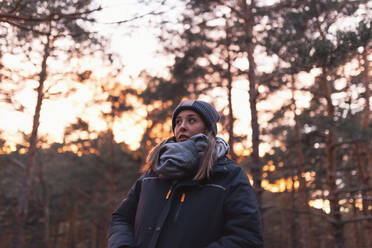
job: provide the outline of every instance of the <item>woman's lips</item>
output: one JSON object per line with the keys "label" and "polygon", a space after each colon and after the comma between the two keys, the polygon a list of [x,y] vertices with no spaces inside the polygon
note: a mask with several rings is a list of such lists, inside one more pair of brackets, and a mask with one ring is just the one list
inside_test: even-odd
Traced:
{"label": "woman's lips", "polygon": [[189,137],[185,135],[180,135],[178,139],[178,141],[182,142],[183,141],[187,140]]}

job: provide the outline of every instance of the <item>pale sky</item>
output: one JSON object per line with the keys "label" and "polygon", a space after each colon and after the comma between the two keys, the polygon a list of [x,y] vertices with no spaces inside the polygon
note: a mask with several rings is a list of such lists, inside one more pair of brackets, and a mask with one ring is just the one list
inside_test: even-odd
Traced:
{"label": "pale sky", "polygon": [[[157,55],[156,50],[161,48],[156,36],[158,31],[148,24],[148,18],[140,19],[120,26],[104,24],[112,22],[130,19],[135,16],[144,14],[157,9],[165,11],[170,18],[175,18],[183,8],[168,5],[160,8],[157,4],[146,7],[138,4],[136,0],[97,0],[105,9],[97,16],[100,23],[91,28],[111,39],[111,52],[120,54],[124,67],[121,81],[122,85],[134,85],[143,89],[146,83],[136,77],[143,70],[156,74],[164,75],[165,67],[173,63],[171,59]],[[67,98],[60,98],[56,100],[46,100],[43,105],[40,122],[39,135],[48,137],[51,142],[61,142],[64,128],[75,121],[78,116],[88,121],[95,130],[104,130],[106,126],[103,120],[99,117],[101,111],[107,109],[107,105],[86,107],[94,98],[94,90],[92,85],[78,84],[76,92]],[[14,145],[21,140],[20,130],[28,134],[31,130],[33,110],[36,100],[32,89],[36,86],[31,84],[14,97],[29,107],[29,111],[25,113],[16,112],[0,102],[0,130],[4,131],[7,142],[15,149]],[[125,142],[133,149],[137,149],[146,123],[144,118],[146,114],[144,107],[140,107],[131,114],[126,114],[119,122],[115,123],[114,130],[115,137],[117,142]],[[248,82],[244,80],[237,80],[233,86],[233,105],[234,113],[237,118],[235,125],[235,134],[250,135],[250,116],[248,90]],[[291,92],[282,91],[272,97],[267,101],[258,104],[259,111],[272,110],[274,105],[280,107],[281,103],[291,97]],[[261,54],[257,63],[259,71],[271,71],[273,61]],[[221,97],[222,101],[216,102],[218,111],[228,104],[223,92],[217,90],[212,92],[210,97]],[[310,97],[309,95],[295,95],[300,107],[307,107]],[[309,85],[313,83],[313,75],[301,72],[300,81]],[[237,62],[243,70],[249,65],[246,59],[241,59]],[[261,127],[265,127],[267,116],[260,115],[259,120]],[[250,146],[250,141],[243,146],[238,149],[247,151]],[[263,143],[260,152],[269,150],[268,145]],[[313,204],[320,208],[324,203],[314,202]],[[314,76],[319,72],[313,71]]]}
{"label": "pale sky", "polygon": [[[153,10],[162,10],[169,7],[165,6],[161,9],[159,9],[159,5],[145,7],[132,0],[110,0],[106,1],[99,0],[100,4],[104,9],[97,16],[99,24],[95,24],[91,28],[110,39],[112,50],[107,52],[113,52],[119,54],[125,67],[122,76],[121,80],[124,85],[137,85],[144,88],[143,82],[139,80],[133,81],[143,69],[154,73],[161,72],[164,67],[169,63],[166,59],[156,56],[155,51],[160,48],[155,38],[156,31],[148,27],[146,19],[140,19],[127,24],[115,25],[105,24],[108,23],[130,19],[135,16],[145,14]],[[43,102],[39,131],[40,135],[47,135],[51,141],[61,142],[64,128],[69,124],[74,122],[77,116],[81,116],[89,118],[93,127],[98,130],[106,129],[103,121],[99,119],[100,111],[106,108],[86,108],[85,103],[91,101],[94,97],[91,89],[89,85],[77,85],[77,92],[68,98],[53,100],[47,100]],[[26,84],[26,88],[13,97],[29,107],[24,113],[15,111],[5,104],[0,102],[0,130],[4,131],[8,142],[12,145],[20,141],[20,131],[28,133],[31,131],[32,115],[36,101],[35,95],[32,90],[37,86],[33,84]],[[14,58],[6,57],[2,60],[10,66],[22,64]],[[131,134],[138,133],[135,137],[130,137],[126,142],[131,143],[136,142],[142,134],[137,127],[135,132],[130,132]],[[123,134],[128,134],[128,130],[123,130],[118,126],[117,136],[122,142],[123,138]],[[127,120],[128,124],[133,124],[133,120]],[[135,29],[133,25],[139,25]]]}
{"label": "pale sky", "polygon": [[[124,67],[121,81],[122,85],[132,85],[143,88],[146,83],[137,78],[140,71],[145,70],[155,74],[164,75],[166,65],[173,63],[170,59],[157,55],[155,51],[161,47],[156,38],[157,30],[148,24],[148,18],[157,18],[153,16],[118,26],[105,24],[108,23],[130,19],[138,15],[142,15],[154,10],[162,10],[166,12],[169,18],[174,18],[178,15],[181,8],[168,5],[161,7],[156,4],[146,7],[133,0],[110,0],[101,2],[104,10],[98,14],[98,21],[103,24],[95,24],[92,29],[110,38],[112,52],[120,54]],[[41,114],[39,133],[47,136],[50,141],[61,142],[64,128],[75,121],[78,115],[87,121],[95,130],[102,130],[106,128],[104,121],[99,118],[100,111],[107,109],[107,105],[86,107],[94,98],[94,90],[91,85],[79,84],[76,93],[67,98],[60,98],[56,100],[48,100],[44,102]],[[19,130],[29,133],[31,130],[32,114],[36,100],[32,90],[34,86],[30,85],[15,97],[29,107],[29,112],[23,113],[12,111],[0,102],[0,114],[1,118],[0,129],[5,131],[8,142],[12,144],[19,142],[20,136]],[[132,149],[138,148],[143,129],[145,125],[143,117],[147,114],[143,108],[138,108],[132,115],[126,114],[121,121],[115,124],[114,130],[116,141],[128,143]],[[237,118],[235,129],[236,134],[250,135],[250,116],[248,90],[248,83],[245,79],[234,82],[233,89],[233,105],[234,113]],[[273,107],[273,101],[277,107],[291,95],[287,92],[281,92],[267,101],[258,105],[259,110],[269,109]],[[261,54],[257,63],[259,71],[271,71],[273,61]],[[209,97],[221,97],[216,107],[218,111],[228,104],[224,91],[214,90]],[[241,59],[236,63],[240,64],[241,69],[245,69],[248,64],[246,59]],[[305,100],[301,103],[306,107],[306,99],[310,96],[295,96],[299,99]],[[311,84],[313,79],[308,75],[303,75],[306,81]],[[264,126],[266,121],[265,117],[260,117],[259,122]],[[246,146],[239,149],[247,149],[251,146],[247,142]]]}

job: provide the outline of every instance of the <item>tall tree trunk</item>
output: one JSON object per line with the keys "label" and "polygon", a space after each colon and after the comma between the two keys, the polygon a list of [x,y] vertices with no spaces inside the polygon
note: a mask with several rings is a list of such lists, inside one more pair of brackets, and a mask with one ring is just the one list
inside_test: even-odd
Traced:
{"label": "tall tree trunk", "polygon": [[[291,178],[292,182],[292,188],[290,193],[290,198],[289,202],[291,202],[291,208],[292,210],[290,214],[290,230],[291,236],[290,234],[291,240],[290,244],[291,243],[290,247],[293,248],[297,248],[298,246],[298,224],[297,219],[298,221],[298,216],[296,202],[296,192],[294,184],[295,184],[294,174],[295,173],[291,172],[292,174]],[[292,170],[293,171],[294,167]]]}
{"label": "tall tree trunk", "polygon": [[[366,169],[369,167],[365,167],[365,164],[369,165],[368,164],[367,158],[365,161],[362,161],[361,154],[360,155],[362,148],[364,145],[355,144],[354,147],[354,153],[356,157],[356,161],[357,169],[360,179],[361,183],[362,207],[362,212],[364,216],[368,216],[369,215],[369,211],[368,207],[370,206],[370,201],[368,192],[369,186],[369,177]],[[365,220],[365,226],[364,230],[366,234],[367,240],[367,247],[371,247],[371,243],[370,245],[371,240],[370,233],[372,233],[371,224],[371,220]]]}
{"label": "tall tree trunk", "polygon": [[[104,246],[103,244],[106,239],[106,234],[103,230],[102,228],[97,228],[96,240],[95,247],[96,248],[100,248]],[[103,220],[101,220],[98,222],[99,226],[105,225]]]}
{"label": "tall tree trunk", "polygon": [[50,197],[48,187],[46,181],[45,183],[44,171],[44,167],[43,163],[40,163],[40,168],[39,179],[41,187],[42,193],[41,199],[43,208],[44,220],[44,233],[43,237],[44,245],[45,248],[49,248],[50,246]]}
{"label": "tall tree trunk", "polygon": [[236,160],[238,157],[236,154],[234,150],[234,123],[235,119],[233,114],[232,101],[232,79],[233,78],[229,77],[228,82],[228,87],[227,85],[228,91],[228,106],[229,110],[228,119],[228,128],[229,138],[228,143],[230,147],[230,152],[232,159]]}
{"label": "tall tree trunk", "polygon": [[51,243],[53,248],[57,248],[58,246],[58,242],[59,238],[57,237],[59,237],[60,223],[58,222],[56,223],[52,226],[52,231],[53,235],[52,233],[53,241]]}
{"label": "tall tree trunk", "polygon": [[[354,237],[353,244],[354,242],[357,246],[358,247],[366,247],[366,241],[365,243],[366,238],[363,232],[360,228],[360,222],[357,222],[357,221],[352,224],[353,225]],[[356,218],[359,216],[359,212],[360,212],[357,206],[357,202],[355,197],[353,195],[352,198],[352,203],[353,217]]]}
{"label": "tall tree trunk", "polygon": [[[151,149],[154,145],[154,144],[149,145],[148,143],[151,143],[151,138],[150,136],[151,132],[156,125],[157,124],[155,121],[151,121],[150,125],[147,124],[147,127],[145,131],[142,136],[142,138],[140,142],[140,146],[139,150],[141,151],[140,154],[148,154]],[[144,164],[146,161],[146,157],[144,156],[139,156],[139,157],[141,160],[141,164]]]}
{"label": "tall tree trunk", "polygon": [[234,121],[235,121],[233,113],[232,102],[232,87],[233,79],[231,69],[232,62],[231,59],[229,44],[230,46],[230,39],[229,35],[230,33],[228,29],[229,28],[228,19],[227,17],[226,19],[226,29],[225,27],[226,38],[227,66],[228,66],[227,71],[226,80],[227,78],[228,99],[228,106],[229,110],[228,119],[228,125],[227,129],[228,129],[229,138],[228,142],[230,147],[230,152],[231,156],[235,161],[237,158],[237,156],[234,150]]}
{"label": "tall tree trunk", "polygon": [[[340,209],[339,200],[339,193],[337,192],[336,177],[337,172],[336,157],[334,130],[330,128],[325,135],[325,148],[326,152],[325,156],[326,178],[328,188],[329,192],[330,212],[331,220],[332,218],[331,229],[332,235],[331,246],[335,248],[345,248],[344,230],[344,226],[342,221],[342,217]],[[327,79],[327,70],[324,66],[322,69],[321,82],[321,86],[323,97],[326,99],[327,117],[332,120],[334,113],[334,108],[331,97],[331,90],[330,83]]]}
{"label": "tall tree trunk", "polygon": [[281,212],[279,212],[280,220],[280,224],[278,232],[279,234],[279,239],[278,246],[276,246],[280,248],[283,247],[288,247],[288,246],[286,242],[286,235],[287,233],[285,229],[287,225],[287,221],[283,214],[284,210],[281,210]]}
{"label": "tall tree trunk", "polygon": [[253,57],[255,46],[253,40],[254,14],[252,10],[255,6],[255,1],[251,0],[251,4],[248,6],[246,0],[242,0],[242,16],[244,17],[244,21],[246,38],[246,48],[248,56],[249,68],[248,72],[249,86],[249,96],[251,115],[252,142],[252,160],[251,171],[253,178],[253,185],[256,191],[257,200],[262,212],[262,197],[263,189],[261,184],[262,180],[262,168],[260,159],[259,154],[259,143],[260,145],[259,136],[260,134],[259,129],[258,118],[256,106],[257,98],[257,87],[254,56]]}
{"label": "tall tree trunk", "polygon": [[37,89],[37,102],[35,108],[33,120],[32,130],[29,142],[29,146],[27,155],[26,162],[25,174],[23,179],[21,191],[18,200],[15,216],[15,223],[13,233],[12,248],[18,248],[23,247],[24,239],[24,233],[25,223],[27,216],[29,200],[32,184],[34,168],[37,147],[38,135],[38,131],[40,116],[41,108],[43,100],[43,90],[45,81],[47,77],[47,60],[49,56],[50,40],[48,35],[47,41],[44,47],[44,52],[41,66],[41,70],[39,74],[39,85]]}
{"label": "tall tree trunk", "polygon": [[94,224],[90,224],[90,236],[88,241],[87,248],[94,248],[93,244],[96,239],[97,233],[97,228],[95,224],[93,223]]}
{"label": "tall tree trunk", "polygon": [[367,128],[371,118],[371,108],[370,103],[371,93],[370,86],[372,79],[369,74],[370,70],[370,65],[368,57],[368,46],[367,44],[364,48],[363,55],[363,67],[364,71],[363,72],[363,79],[365,91],[364,96],[365,100],[365,104],[363,112],[362,120],[361,124],[362,128]]}
{"label": "tall tree trunk", "polygon": [[[280,247],[291,247],[291,223],[290,212],[284,209],[280,211],[280,224],[281,222],[280,234],[282,246]],[[282,194],[281,192],[281,199],[282,203],[281,204],[285,207],[288,202],[288,198],[287,193],[283,192]]]}
{"label": "tall tree trunk", "polygon": [[110,212],[115,206],[114,196],[115,190],[115,174],[114,170],[115,162],[114,140],[113,127],[113,122],[112,120],[112,124],[109,129],[109,135],[110,141],[109,139],[110,145],[109,150],[110,148],[109,155],[109,160],[110,167],[108,168],[108,172],[107,177],[109,189],[108,192],[108,197],[107,201],[109,202],[110,208]]}
{"label": "tall tree trunk", "polygon": [[69,222],[68,236],[68,240],[67,244],[69,248],[75,248],[77,245],[77,223],[78,207],[76,202],[73,203],[72,211]]}
{"label": "tall tree trunk", "polygon": [[[365,91],[364,95],[365,103],[362,117],[361,124],[362,129],[367,129],[369,124],[371,120],[371,108],[370,104],[371,92],[370,87],[372,79],[369,73],[371,71],[368,56],[369,47],[366,45],[363,52],[363,69],[364,67],[363,75],[363,79]],[[361,149],[365,152],[365,162],[361,163],[358,167],[362,173],[360,175],[363,186],[368,187],[372,187],[372,147],[368,144],[363,144]],[[363,204],[363,214],[368,215],[372,213],[372,210],[368,210],[368,206],[372,206],[372,195],[370,191],[366,191],[362,190]],[[372,220],[366,220],[366,226],[365,231],[367,239],[367,246],[372,248],[372,235],[369,234],[372,233]],[[359,159],[359,148],[358,153]]]}
{"label": "tall tree trunk", "polygon": [[[297,113],[296,114],[297,109],[295,99],[295,80],[292,75],[292,108],[294,117],[295,125],[295,134],[296,152],[296,156],[297,160],[296,165],[297,176],[299,181],[299,190],[298,188],[300,206],[305,212],[310,213],[311,209],[308,203],[309,199],[308,193],[306,189],[306,182],[304,178],[304,167],[305,163],[304,158],[302,142],[300,127],[301,125]],[[311,220],[311,214],[303,214],[300,218],[300,225],[301,247],[306,248],[313,248],[314,241],[313,240],[311,231],[312,227]]]}

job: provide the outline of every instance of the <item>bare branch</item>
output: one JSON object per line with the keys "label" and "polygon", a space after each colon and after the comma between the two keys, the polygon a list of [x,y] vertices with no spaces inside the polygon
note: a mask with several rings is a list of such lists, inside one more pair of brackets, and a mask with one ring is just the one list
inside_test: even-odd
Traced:
{"label": "bare branch", "polygon": [[151,15],[159,15],[165,13],[163,12],[158,12],[152,11],[147,13],[146,13],[142,15],[136,16],[132,18],[116,22],[112,22],[104,23],[105,24],[121,24],[133,21],[139,19],[140,19],[146,16]]}
{"label": "bare branch", "polygon": [[15,5],[13,9],[11,9],[8,13],[10,14],[15,12],[19,9],[21,9],[21,4],[23,0],[18,0]]}
{"label": "bare branch", "polygon": [[[115,22],[111,22],[103,23],[104,24],[121,24],[133,21],[139,19],[140,19],[146,16],[156,15],[160,15],[164,13],[164,11],[157,12],[157,10],[155,9],[147,13],[141,15],[135,16],[135,17],[120,21]],[[165,4],[166,0],[163,0],[160,4],[160,6],[163,6]],[[173,6],[172,10],[174,8]]]}
{"label": "bare branch", "polygon": [[372,190],[372,187],[361,185],[360,187],[348,189],[340,189],[336,190],[336,193],[349,193],[351,194],[360,192],[364,192]]}
{"label": "bare branch", "polygon": [[345,224],[351,223],[359,221],[368,220],[372,220],[372,215],[368,215],[366,216],[361,216],[348,219],[343,220],[342,223]]}
{"label": "bare branch", "polygon": [[26,168],[25,164],[17,159],[8,157],[7,160],[14,164],[15,165],[19,166],[20,168],[24,169]]}
{"label": "bare branch", "polygon": [[[32,22],[40,23],[41,22],[52,21],[56,21],[64,19],[73,20],[82,19],[86,16],[95,12],[101,11],[103,7],[97,7],[97,8],[79,12],[69,13],[63,14],[65,13],[52,13],[48,15],[43,17],[21,16],[16,15],[12,14],[1,14],[0,12],[0,22],[9,22],[9,20],[17,21]],[[85,19],[91,21],[93,20]]]}
{"label": "bare branch", "polygon": [[44,35],[49,35],[49,33],[48,32],[44,32],[36,30],[35,29],[23,26],[14,22],[12,22],[8,20],[4,20],[3,22],[5,22],[20,29],[33,32],[37,34]]}
{"label": "bare branch", "polygon": [[276,209],[278,210],[292,212],[300,214],[304,214],[311,215],[320,216],[328,220],[328,221],[332,221],[332,220],[327,214],[319,212],[311,211],[305,211],[297,209],[288,208],[284,208],[273,206],[263,206],[262,208],[265,210],[272,209]]}

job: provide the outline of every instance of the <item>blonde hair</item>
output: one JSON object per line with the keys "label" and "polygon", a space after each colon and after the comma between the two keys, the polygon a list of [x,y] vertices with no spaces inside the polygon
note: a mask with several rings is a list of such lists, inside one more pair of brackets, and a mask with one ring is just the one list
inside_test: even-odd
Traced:
{"label": "blonde hair", "polygon": [[[213,166],[216,161],[216,155],[217,151],[216,146],[216,138],[213,134],[213,132],[208,130],[206,134],[208,138],[208,146],[206,150],[202,159],[201,160],[199,168],[193,179],[194,180],[198,180],[209,179]],[[149,172],[154,171],[159,159],[161,147],[166,143],[173,139],[172,137],[162,141],[158,144],[151,150],[146,159],[146,163],[141,170],[143,172]]]}

